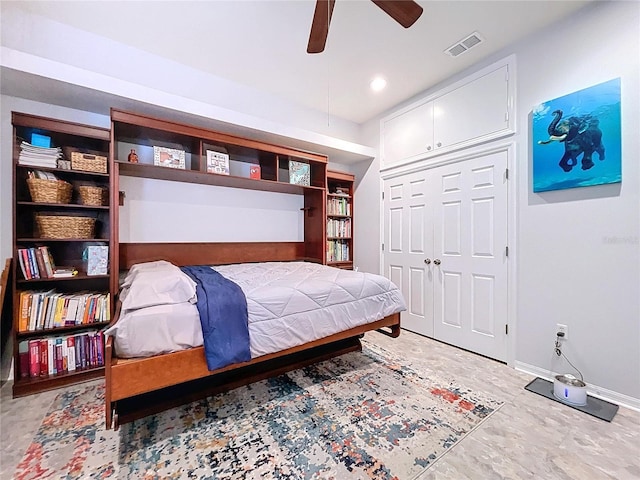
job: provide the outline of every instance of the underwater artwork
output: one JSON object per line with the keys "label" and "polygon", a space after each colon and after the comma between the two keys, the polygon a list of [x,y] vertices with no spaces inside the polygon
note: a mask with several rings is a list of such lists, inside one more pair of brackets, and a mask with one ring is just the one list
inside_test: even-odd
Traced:
{"label": "underwater artwork", "polygon": [[621,80],[617,78],[543,103],[534,108],[532,117],[533,167],[533,192],[539,192],[621,182]]}

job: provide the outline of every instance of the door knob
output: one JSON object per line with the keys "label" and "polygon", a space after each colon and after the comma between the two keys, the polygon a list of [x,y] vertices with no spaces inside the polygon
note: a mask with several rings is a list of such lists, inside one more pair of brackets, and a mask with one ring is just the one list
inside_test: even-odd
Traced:
{"label": "door knob", "polygon": [[435,265],[439,265],[441,264],[441,260],[440,259],[436,259],[433,261]]}
{"label": "door knob", "polygon": [[431,259],[430,258],[426,258],[425,260],[424,258],[424,263],[428,265],[431,263]]}
{"label": "door knob", "polygon": [[427,148],[428,152],[429,151],[432,149],[431,145],[428,145]]}
{"label": "door knob", "polygon": [[441,142],[437,142],[437,147],[441,147],[442,145],[442,143]]}

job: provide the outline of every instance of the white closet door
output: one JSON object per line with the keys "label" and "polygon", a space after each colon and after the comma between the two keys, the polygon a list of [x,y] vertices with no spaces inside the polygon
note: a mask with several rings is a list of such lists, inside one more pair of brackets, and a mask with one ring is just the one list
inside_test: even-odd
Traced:
{"label": "white closet door", "polygon": [[400,288],[407,304],[407,311],[403,312],[401,318],[401,325],[409,330],[428,336],[433,336],[433,296],[432,284],[431,259],[433,232],[432,209],[429,199],[425,172],[419,172],[392,179],[385,180],[383,209],[384,215],[384,274]]}
{"label": "white closet door", "polygon": [[434,219],[434,257],[442,263],[434,266],[434,338],[499,360],[506,361],[507,285],[507,182],[506,177],[507,151],[488,154],[469,160],[433,169]]}

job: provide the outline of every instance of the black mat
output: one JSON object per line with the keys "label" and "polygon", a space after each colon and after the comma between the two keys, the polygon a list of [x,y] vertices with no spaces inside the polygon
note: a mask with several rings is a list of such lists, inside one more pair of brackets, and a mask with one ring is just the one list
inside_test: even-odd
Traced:
{"label": "black mat", "polygon": [[533,392],[567,406],[591,415],[604,421],[611,422],[618,410],[618,405],[587,395],[587,404],[583,406],[576,406],[563,402],[555,397],[553,391],[553,383],[547,380],[540,378],[536,378],[524,387],[527,390]]}

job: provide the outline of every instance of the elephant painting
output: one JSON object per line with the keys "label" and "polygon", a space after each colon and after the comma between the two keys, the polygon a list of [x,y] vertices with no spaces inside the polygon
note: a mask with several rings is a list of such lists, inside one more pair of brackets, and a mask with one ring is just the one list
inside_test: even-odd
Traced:
{"label": "elephant painting", "polygon": [[565,153],[560,160],[559,165],[565,172],[570,172],[577,164],[578,158],[582,153],[581,166],[582,170],[587,170],[595,166],[592,157],[594,152],[598,153],[599,160],[605,160],[605,151],[602,141],[602,132],[599,127],[599,119],[591,115],[572,116],[563,119],[563,110],[555,110],[553,113],[554,117],[548,128],[549,139],[537,142],[542,145],[557,141],[565,144]]}

